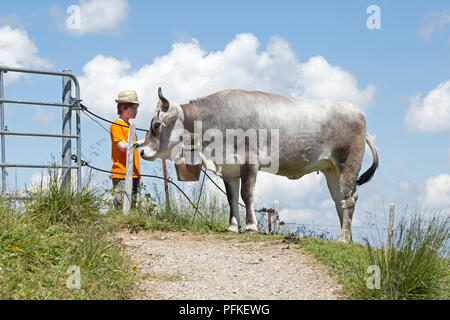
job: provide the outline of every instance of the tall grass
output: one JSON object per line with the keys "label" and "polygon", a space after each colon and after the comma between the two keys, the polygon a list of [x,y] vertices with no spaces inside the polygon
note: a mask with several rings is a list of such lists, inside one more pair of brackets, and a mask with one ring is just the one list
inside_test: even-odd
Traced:
{"label": "tall grass", "polygon": [[[343,286],[343,295],[349,299],[378,299],[382,300],[425,299],[449,299],[450,291],[450,263],[448,258],[449,220],[448,216],[437,214],[430,219],[425,219],[426,213],[417,210],[409,214],[405,213],[398,223],[394,231],[392,248],[379,248],[373,247],[366,238],[366,246],[356,243],[348,244],[311,238],[302,238],[295,240],[302,248],[310,252],[321,262],[330,267],[331,272]],[[380,272],[378,277],[376,273],[376,266]],[[379,286],[375,279],[379,279]]]}
{"label": "tall grass", "polygon": [[[50,168],[50,177],[47,187],[41,186],[27,192],[33,197],[27,204],[23,213],[18,214],[12,210],[8,203],[0,199],[0,299],[124,299],[130,296],[135,276],[132,265],[124,254],[124,248],[110,235],[115,226],[104,216],[98,210],[102,200],[101,195],[94,190],[85,189],[78,192],[62,186],[56,170]],[[77,266],[80,271],[80,288],[74,288],[66,285],[71,275],[68,271],[70,266]]]}
{"label": "tall grass", "polygon": [[31,218],[46,224],[61,224],[69,227],[95,219],[99,215],[99,211],[102,205],[102,195],[97,190],[86,187],[79,191],[67,184],[62,184],[61,174],[55,168],[50,168],[48,183],[44,186],[42,182],[39,186],[24,191],[32,200],[25,203],[25,208]]}
{"label": "tall grass", "polygon": [[[196,206],[196,210],[183,194],[177,190],[170,188],[169,197],[169,206],[166,207],[165,193],[161,193],[156,184],[149,186],[153,191],[149,191],[147,186],[143,186],[139,191],[138,201],[135,209],[131,210],[129,214],[124,216],[119,212],[115,213],[118,223],[134,230],[139,229],[150,229],[168,231],[218,232],[225,232],[228,227],[228,221],[229,213],[228,204],[224,198],[219,194],[202,192],[201,194],[194,188],[186,192],[186,194]],[[114,211],[110,211],[113,215]]]}
{"label": "tall grass", "polygon": [[393,248],[373,249],[366,239],[370,264],[378,266],[381,272],[381,284],[380,289],[364,290],[365,294],[368,298],[385,299],[448,299],[450,286],[448,251],[449,227],[449,218],[436,214],[430,220],[426,220],[423,213],[415,211],[409,216],[403,216],[393,234]]}

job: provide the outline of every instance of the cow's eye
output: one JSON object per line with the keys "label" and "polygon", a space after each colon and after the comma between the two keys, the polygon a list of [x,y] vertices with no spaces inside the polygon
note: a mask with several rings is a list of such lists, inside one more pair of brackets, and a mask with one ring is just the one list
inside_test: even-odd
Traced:
{"label": "cow's eye", "polygon": [[160,127],[161,126],[161,122],[157,121],[154,121],[153,126],[152,124],[152,129],[153,133],[156,133]]}

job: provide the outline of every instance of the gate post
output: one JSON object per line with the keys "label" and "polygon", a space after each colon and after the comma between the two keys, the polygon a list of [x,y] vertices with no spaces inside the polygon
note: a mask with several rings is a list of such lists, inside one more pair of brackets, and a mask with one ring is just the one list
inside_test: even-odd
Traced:
{"label": "gate post", "polygon": [[[72,111],[70,106],[71,100],[72,87],[71,78],[64,76],[62,79],[62,89],[63,87],[62,102],[63,104],[67,104],[68,106],[62,108],[62,135],[71,135],[71,115]],[[62,138],[62,166],[71,166],[71,157],[72,153],[71,146],[71,138]],[[62,184],[67,187],[71,187],[71,169],[63,168],[62,171]],[[63,70],[63,73],[71,74],[73,72],[70,70]]]}
{"label": "gate post", "polygon": [[[1,121],[0,119],[1,125],[0,123],[1,128],[0,128],[2,132],[3,132],[5,128],[4,117],[4,103],[0,101],[0,113]],[[1,138],[1,160],[2,164],[5,164],[5,137],[2,133]],[[4,84],[3,77],[4,73],[3,70],[0,70],[0,99],[4,99]],[[6,168],[2,166],[2,193],[5,194],[6,192]]]}

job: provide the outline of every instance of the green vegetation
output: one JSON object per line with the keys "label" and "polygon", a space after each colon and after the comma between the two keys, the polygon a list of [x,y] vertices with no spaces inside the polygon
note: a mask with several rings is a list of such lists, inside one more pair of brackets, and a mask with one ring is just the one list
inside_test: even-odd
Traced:
{"label": "green vegetation", "polygon": [[[113,206],[104,191],[87,188],[80,191],[75,191],[62,185],[56,169],[50,167],[49,172],[50,177],[46,186],[42,185],[26,190],[32,200],[26,201],[22,212],[13,212],[12,203],[0,198],[0,299],[126,299],[132,296],[135,284],[141,277],[133,261],[124,254],[124,248],[112,234],[116,231],[127,227],[131,232],[143,229],[170,231],[220,232],[227,229],[227,218],[221,214],[226,209],[226,205],[218,200],[218,195],[207,198],[204,194],[200,199],[197,213],[181,195],[175,193],[170,203],[170,209],[165,210],[149,196],[141,196],[136,209],[132,210],[128,215],[112,210],[103,215],[100,209]],[[77,267],[80,273],[80,289],[73,287],[73,266]],[[180,275],[164,275],[168,282],[177,279]],[[197,199],[195,192],[191,197]]]}
{"label": "green vegetation", "polygon": [[[0,199],[0,299],[126,299],[132,297],[136,284],[142,277],[133,261],[125,255],[123,246],[113,235],[117,230],[125,228],[132,232],[142,229],[168,231],[187,231],[217,234],[222,241],[239,242],[258,241],[295,243],[329,267],[330,271],[342,285],[344,298],[355,299],[449,299],[449,264],[447,248],[449,235],[448,219],[436,218],[426,221],[417,213],[401,220],[394,232],[393,249],[375,248],[370,245],[348,244],[325,240],[329,236],[323,232],[300,238],[291,236],[259,234],[255,235],[227,233],[228,221],[228,206],[221,194],[203,193],[198,202],[198,212],[180,193],[171,192],[170,207],[166,211],[163,198],[155,186],[151,197],[143,188],[136,208],[127,215],[111,210],[101,214],[102,208],[111,207],[107,195],[97,190],[86,188],[78,192],[62,186],[55,169],[51,169],[48,185],[28,190],[32,200],[26,202],[22,213],[14,212],[7,201]],[[378,266],[381,275],[379,289],[369,289],[368,282],[373,280],[373,270],[368,273],[368,266]],[[162,281],[178,281],[183,275],[176,273],[149,275]],[[80,288],[70,288],[74,274],[70,274],[71,266],[79,267],[80,274]],[[189,197],[198,200],[198,191],[191,190]]]}
{"label": "green vegetation", "polygon": [[[115,226],[106,217],[99,213],[101,202],[101,196],[93,190],[72,191],[68,188],[61,186],[54,171],[51,172],[48,188],[41,187],[29,192],[34,198],[27,203],[23,213],[19,214],[11,211],[8,204],[3,199],[0,204],[0,299],[123,299],[130,296],[136,275],[130,262],[124,255],[122,246],[110,235]],[[67,273],[70,266],[78,266],[80,275],[80,289],[69,289],[77,288],[73,278],[76,274]]]}
{"label": "green vegetation", "polygon": [[[328,266],[333,274],[343,287],[343,294],[349,299],[381,299],[385,300],[398,299],[448,299],[450,292],[449,282],[450,278],[449,260],[447,256],[446,242],[449,237],[448,219],[437,216],[426,222],[417,211],[407,218],[403,218],[394,232],[393,249],[371,247],[368,241],[366,246],[358,244],[348,244],[326,241],[321,239],[303,238],[298,239],[299,246],[311,253],[321,262]],[[368,269],[369,266],[377,266],[381,276],[378,289],[375,280],[374,269]]]}

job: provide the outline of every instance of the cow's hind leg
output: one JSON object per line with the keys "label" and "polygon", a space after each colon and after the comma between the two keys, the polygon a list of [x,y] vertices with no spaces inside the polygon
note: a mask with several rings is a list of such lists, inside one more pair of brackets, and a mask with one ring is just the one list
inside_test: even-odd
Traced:
{"label": "cow's hind leg", "polygon": [[346,242],[352,242],[351,229],[351,225],[356,201],[358,197],[356,190],[356,182],[359,169],[354,168],[351,163],[342,163],[338,165],[333,164],[329,169],[324,172],[327,179],[327,184],[333,199],[339,216],[341,228],[341,232],[339,237],[339,241]]}
{"label": "cow's hind leg", "polygon": [[230,208],[230,215],[229,226],[228,231],[233,232],[239,232],[240,227],[239,208],[239,195],[240,177],[232,178],[223,177],[224,184],[226,189],[227,197]]}
{"label": "cow's hind leg", "polygon": [[343,214],[342,205],[341,201],[344,199],[342,194],[340,190],[339,181],[339,172],[337,168],[331,163],[330,167],[323,171],[324,175],[325,175],[329,191],[335,204],[335,207],[338,214],[341,228],[342,228],[343,218]]}
{"label": "cow's hind leg", "polygon": [[241,191],[241,196],[245,204],[246,208],[246,225],[245,230],[249,233],[258,233],[257,220],[254,211],[253,205],[254,197],[254,192],[258,170],[258,165],[246,164],[241,166],[240,173],[241,178],[242,182]]}

